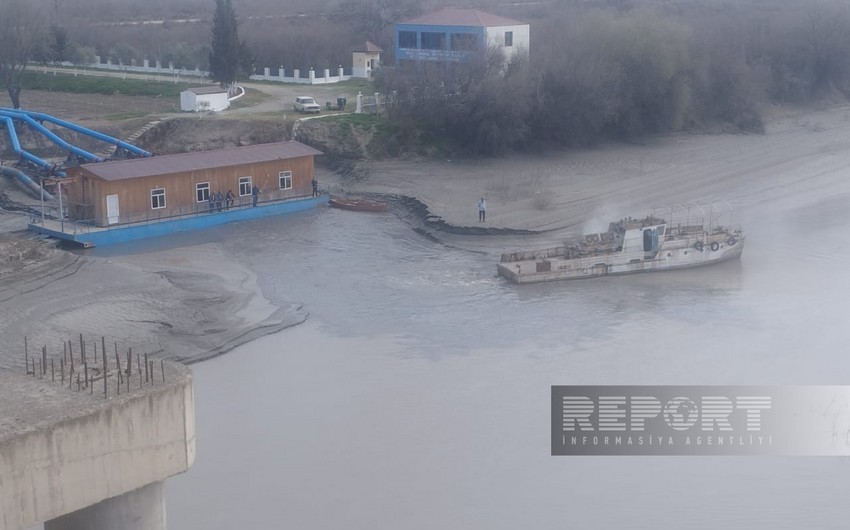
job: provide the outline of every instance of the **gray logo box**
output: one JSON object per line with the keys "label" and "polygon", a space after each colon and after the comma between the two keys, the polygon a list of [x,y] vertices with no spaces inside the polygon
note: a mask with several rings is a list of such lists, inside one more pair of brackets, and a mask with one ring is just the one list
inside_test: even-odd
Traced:
{"label": "gray logo box", "polygon": [[850,386],[551,386],[552,425],[552,455],[804,455],[837,456],[850,455]]}

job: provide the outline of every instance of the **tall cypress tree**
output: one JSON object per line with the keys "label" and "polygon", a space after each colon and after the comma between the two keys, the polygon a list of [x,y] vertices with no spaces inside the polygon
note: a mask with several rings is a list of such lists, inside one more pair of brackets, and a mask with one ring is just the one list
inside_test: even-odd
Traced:
{"label": "tall cypress tree", "polygon": [[238,21],[230,0],[216,0],[216,10],[213,18],[212,29],[212,48],[209,56],[210,72],[213,79],[223,85],[231,84],[236,81],[247,61],[243,52],[247,47],[244,42],[240,42],[238,36]]}

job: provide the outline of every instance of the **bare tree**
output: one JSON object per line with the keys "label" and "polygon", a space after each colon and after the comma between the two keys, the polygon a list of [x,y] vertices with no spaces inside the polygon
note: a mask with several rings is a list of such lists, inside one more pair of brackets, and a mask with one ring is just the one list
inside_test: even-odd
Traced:
{"label": "bare tree", "polygon": [[47,20],[45,16],[43,1],[39,0],[6,0],[0,20],[0,81],[5,85],[14,108],[20,108],[21,78],[29,62],[35,57],[46,41],[47,31]]}
{"label": "bare tree", "polygon": [[811,79],[814,91],[828,91],[835,83],[843,78],[847,71],[848,49],[850,42],[848,31],[850,27],[850,11],[846,5],[829,2],[822,2],[814,5],[808,13],[808,30],[806,36],[811,74]]}
{"label": "bare tree", "polygon": [[414,0],[343,0],[331,10],[330,15],[331,20],[345,21],[356,31],[366,35],[371,39],[377,39],[384,29],[399,21],[419,15],[421,11],[421,3]]}

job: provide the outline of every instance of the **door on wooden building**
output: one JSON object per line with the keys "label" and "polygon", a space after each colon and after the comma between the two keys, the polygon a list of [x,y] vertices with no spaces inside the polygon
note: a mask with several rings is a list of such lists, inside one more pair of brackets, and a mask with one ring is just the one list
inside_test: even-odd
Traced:
{"label": "door on wooden building", "polygon": [[107,195],[106,200],[108,224],[115,224],[119,222],[119,197],[116,193],[112,195]]}

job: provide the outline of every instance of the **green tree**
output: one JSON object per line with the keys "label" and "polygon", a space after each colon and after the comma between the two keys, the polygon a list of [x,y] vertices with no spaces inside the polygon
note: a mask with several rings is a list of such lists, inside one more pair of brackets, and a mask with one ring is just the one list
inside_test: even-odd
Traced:
{"label": "green tree", "polygon": [[244,41],[240,41],[238,37],[238,21],[231,0],[216,0],[216,9],[212,24],[212,47],[209,57],[209,65],[210,73],[213,79],[223,85],[231,84],[247,72],[250,72],[253,66],[250,51]]}
{"label": "green tree", "polygon": [[0,19],[0,81],[6,88],[14,108],[20,108],[20,94],[21,90],[20,81],[29,62],[36,59],[42,52],[42,43],[46,42],[47,32],[47,27],[41,3],[33,0],[5,0]]}

